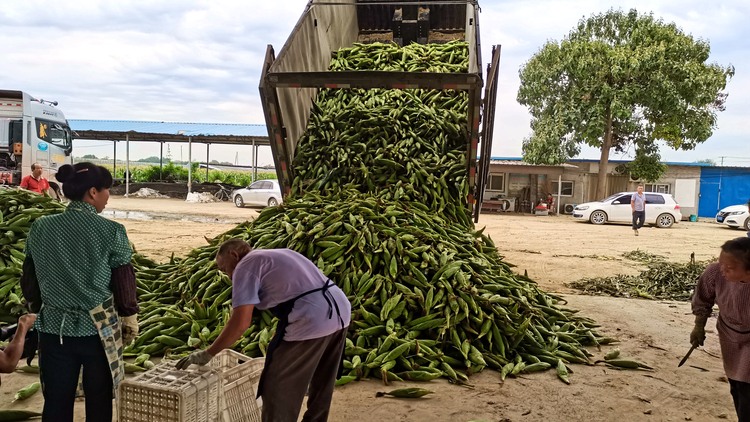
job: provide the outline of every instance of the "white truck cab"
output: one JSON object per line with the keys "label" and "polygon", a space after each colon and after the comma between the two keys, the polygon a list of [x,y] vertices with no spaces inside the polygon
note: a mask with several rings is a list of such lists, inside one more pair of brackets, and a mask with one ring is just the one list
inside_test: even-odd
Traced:
{"label": "white truck cab", "polygon": [[44,176],[49,180],[51,185],[58,168],[65,164],[72,164],[72,134],[66,118],[60,110],[56,108],[57,102],[39,100],[22,91],[0,90],[0,184],[18,185],[25,176],[31,174],[31,164],[37,163],[44,168]]}

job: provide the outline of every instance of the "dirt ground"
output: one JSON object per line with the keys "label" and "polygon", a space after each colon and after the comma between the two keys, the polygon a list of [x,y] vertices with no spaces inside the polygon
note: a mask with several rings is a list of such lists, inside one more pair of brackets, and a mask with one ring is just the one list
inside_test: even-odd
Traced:
{"label": "dirt ground", "polygon": [[[572,365],[571,385],[562,384],[551,371],[500,381],[499,373],[489,370],[471,377],[472,387],[458,387],[441,380],[424,383],[397,383],[387,386],[376,380],[353,383],[335,390],[330,421],[642,421],[691,421],[736,420],[728,385],[723,372],[714,317],[709,321],[706,345],[693,353],[686,365],[678,369],[676,365],[689,348],[688,337],[693,322],[688,303],[575,295],[565,284],[583,277],[638,273],[644,267],[621,257],[622,253],[638,249],[663,256],[675,262],[686,262],[693,251],[698,259],[714,258],[724,240],[745,235],[743,231],[727,229],[711,222],[683,222],[668,229],[644,228],[636,238],[628,225],[597,226],[573,221],[570,216],[525,216],[514,214],[483,214],[477,226],[490,235],[507,261],[516,265],[519,274],[525,270],[545,290],[563,294],[570,306],[599,321],[601,333],[620,340],[618,345],[591,351],[597,358],[617,346],[624,356],[652,365],[655,371],[616,371],[600,366]],[[210,238],[258,215],[258,209],[238,209],[230,203],[189,204],[177,199],[143,199],[112,196],[105,214],[125,225],[136,250],[159,261],[167,260],[173,251],[178,256],[206,243],[204,237]],[[21,403],[12,403],[13,393],[36,379],[33,375],[16,373],[3,376],[0,392],[0,407],[40,410],[43,402],[41,393]],[[431,389],[436,393],[419,400],[375,398],[376,392],[413,385]],[[77,420],[83,420],[83,403],[77,403],[76,410]]]}

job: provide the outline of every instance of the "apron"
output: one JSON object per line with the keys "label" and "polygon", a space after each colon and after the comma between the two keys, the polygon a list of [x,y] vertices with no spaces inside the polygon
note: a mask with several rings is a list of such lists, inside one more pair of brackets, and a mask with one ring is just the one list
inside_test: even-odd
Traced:
{"label": "apron", "polygon": [[117,388],[124,378],[124,368],[122,336],[121,323],[118,315],[114,307],[114,300],[111,295],[108,299],[98,306],[90,310],[89,313],[93,321],[96,328],[104,349],[113,383],[113,398],[116,397]]}
{"label": "apron", "polygon": [[[286,329],[289,324],[288,318],[293,309],[296,300],[313,293],[321,292],[329,307],[328,315],[328,319],[332,319],[334,307],[340,322],[341,328],[344,329],[344,323],[340,313],[338,305],[328,289],[334,285],[330,279],[327,279],[323,287],[307,291],[270,309],[273,315],[278,318],[276,332],[269,344],[265,360],[265,364],[260,376],[256,398],[260,398],[262,394],[265,378],[267,373],[267,369],[271,363],[273,358],[273,353],[278,347],[283,339]],[[341,363],[338,370],[337,379],[340,378],[343,372],[343,364],[344,354],[342,349]]]}
{"label": "apron", "polygon": [[[124,377],[124,366],[122,337],[119,317],[114,307],[114,300],[112,295],[103,302],[103,303],[88,311],[104,349],[113,383],[113,399],[116,395],[117,388]],[[84,397],[82,383],[82,368],[81,370],[75,397]],[[60,342],[63,342],[62,328],[65,322],[65,315],[60,328]],[[44,308],[45,304],[42,304],[40,310]],[[41,349],[40,354],[45,353]]]}

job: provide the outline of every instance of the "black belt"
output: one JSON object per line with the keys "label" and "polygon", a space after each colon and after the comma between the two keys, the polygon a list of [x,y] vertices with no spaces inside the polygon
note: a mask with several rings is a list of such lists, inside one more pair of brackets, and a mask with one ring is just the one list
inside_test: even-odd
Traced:
{"label": "black belt", "polygon": [[[263,388],[266,371],[272,360],[273,353],[278,347],[283,339],[286,329],[289,324],[288,318],[297,300],[312,293],[321,292],[329,307],[328,314],[328,319],[332,319],[334,307],[339,318],[340,323],[342,330],[344,327],[344,322],[337,303],[331,294],[329,288],[335,286],[331,280],[327,279],[325,283],[322,287],[307,291],[291,299],[281,303],[270,309],[273,315],[278,318],[277,328],[274,336],[269,344],[265,359],[265,364],[259,382],[256,398],[261,396]],[[340,364],[337,377],[341,376],[343,368]],[[342,352],[342,364],[343,362],[343,350]]]}

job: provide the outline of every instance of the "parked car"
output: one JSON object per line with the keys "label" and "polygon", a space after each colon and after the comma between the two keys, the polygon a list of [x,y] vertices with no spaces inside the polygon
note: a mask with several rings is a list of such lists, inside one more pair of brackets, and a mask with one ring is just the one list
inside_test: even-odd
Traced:
{"label": "parked car", "polygon": [[748,205],[735,205],[723,208],[716,214],[716,222],[725,224],[730,227],[735,228],[739,228],[750,231],[750,213],[748,209]]}
{"label": "parked car", "polygon": [[281,204],[283,201],[279,184],[277,180],[261,180],[254,182],[246,188],[237,189],[232,192],[232,200],[237,207],[244,207],[245,205],[262,206],[267,206],[272,207]]}
{"label": "parked car", "polygon": [[[621,192],[613,195],[600,201],[584,203],[576,206],[572,214],[574,218],[583,221],[588,221],[594,224],[603,224],[607,222],[623,222],[632,223],[631,199],[634,192]],[[645,224],[652,224],[662,228],[668,228],[682,219],[680,207],[670,194],[643,192],[646,197],[646,211]]]}

